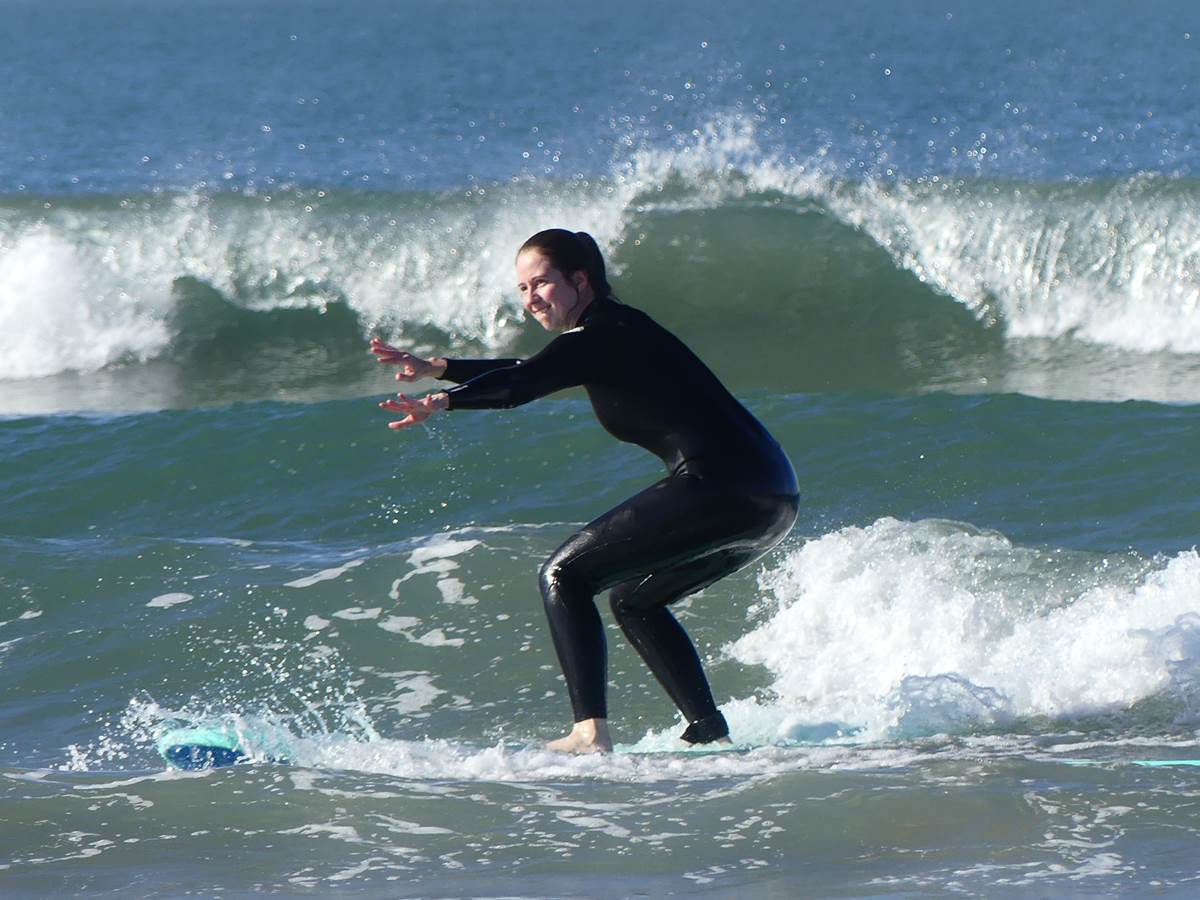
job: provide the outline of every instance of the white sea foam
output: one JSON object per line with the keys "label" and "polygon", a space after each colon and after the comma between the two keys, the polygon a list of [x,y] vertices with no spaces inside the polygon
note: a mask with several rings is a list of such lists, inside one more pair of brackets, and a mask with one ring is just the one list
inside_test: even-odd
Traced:
{"label": "white sea foam", "polygon": [[463,647],[466,641],[461,638],[448,637],[442,629],[438,628],[430,629],[420,634],[416,631],[422,620],[416,617],[388,615],[378,623],[378,627],[390,633],[400,636],[413,643],[431,647]]}
{"label": "white sea foam", "polygon": [[143,360],[159,354],[169,344],[170,334],[165,321],[168,300],[163,284],[145,280],[145,272],[125,271],[104,244],[94,244],[87,235],[39,226],[14,234],[0,233],[0,379],[32,378],[68,369],[94,370],[129,355]]}
{"label": "white sea foam", "polygon": [[559,779],[597,779],[625,782],[696,781],[733,776],[757,775],[801,769],[901,767],[912,763],[920,755],[909,749],[872,747],[764,747],[721,752],[690,752],[676,739],[652,750],[618,747],[618,752],[609,755],[577,756],[552,752],[539,747],[481,746],[440,739],[418,740],[377,739],[355,742],[337,735],[294,738],[289,748],[292,761],[307,768],[377,772],[410,779],[442,783],[450,781],[489,781],[539,785]]}
{"label": "white sea foam", "polygon": [[313,614],[306,617],[303,624],[306,629],[313,632],[320,631],[326,628],[331,624],[329,620]]}
{"label": "white sea foam", "polygon": [[378,623],[378,627],[386,631],[394,633],[404,633],[420,625],[421,619],[417,617],[388,615],[383,620]]}
{"label": "white sea foam", "polygon": [[381,607],[364,608],[356,606],[335,611],[331,614],[334,617],[350,621],[369,620],[378,618],[382,611]]}
{"label": "white sea foam", "polygon": [[462,647],[465,642],[463,638],[453,638],[447,637],[442,629],[432,629],[416,638],[414,642],[432,647]]}
{"label": "white sea foam", "polygon": [[737,733],[755,741],[835,737],[861,727],[860,737],[875,738],[959,731],[1028,716],[1067,717],[1127,708],[1142,699],[1166,692],[1190,704],[1200,681],[1200,618],[1195,609],[1200,587],[1200,558],[1194,550],[1163,560],[1042,552],[1014,546],[1001,535],[942,521],[903,522],[885,518],[865,528],[850,527],[809,542],[760,579],[768,598],[759,609],[762,622],[728,648],[735,659],[769,669],[775,697],[737,701],[726,708]]}
{"label": "white sea foam", "polygon": [[448,573],[458,569],[460,564],[452,558],[469,552],[483,543],[477,539],[455,540],[439,534],[414,550],[410,555],[408,561],[412,568],[404,577],[395,580],[388,596],[397,601],[400,596],[400,586],[411,578],[432,573],[437,578],[436,586],[446,604],[473,605],[478,603],[478,599],[466,593],[466,587],[460,579],[449,577]]}
{"label": "white sea foam", "polygon": [[471,605],[478,603],[478,599],[465,593],[465,585],[459,579],[451,578],[442,578],[437,583],[437,587],[443,598],[444,602],[448,604]]}
{"label": "white sea foam", "polygon": [[173,592],[154,597],[146,605],[147,607],[158,608],[167,608],[184,603],[194,599],[193,595],[181,592]]}
{"label": "white sea foam", "polygon": [[313,574],[286,583],[286,587],[301,588],[306,588],[322,582],[337,579],[347,572],[361,565],[365,561],[361,559],[356,559],[339,566],[319,571]]}
{"label": "white sea foam", "polygon": [[417,671],[387,672],[376,670],[370,670],[373,675],[389,680],[391,684],[384,707],[390,710],[408,716],[421,712],[446,692],[435,684],[436,678],[432,673]]}
{"label": "white sea foam", "polygon": [[467,553],[480,545],[481,541],[472,539],[464,540],[455,540],[436,535],[426,543],[414,550],[410,555],[408,561],[414,568],[415,573],[427,571],[445,571],[441,569],[433,569],[427,568],[435,561],[444,560]]}

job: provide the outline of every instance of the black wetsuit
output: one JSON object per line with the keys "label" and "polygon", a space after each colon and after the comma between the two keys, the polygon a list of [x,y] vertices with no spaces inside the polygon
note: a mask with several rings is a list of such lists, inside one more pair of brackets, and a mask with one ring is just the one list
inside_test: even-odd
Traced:
{"label": "black wetsuit", "polygon": [[667,605],[750,563],[776,545],[794,525],[798,504],[796,474],[774,439],[681,341],[640,311],[607,297],[589,303],[577,324],[528,360],[449,360],[443,379],[460,383],[449,390],[450,409],[511,408],[568,387],[584,386],[601,425],[619,440],[639,445],[664,460],[668,476],[588,524],[564,543],[541,568],[540,583],[555,646],[570,693],[575,721],[606,717],[606,648],[602,624],[593,597],[611,587],[611,607],[620,627],[690,723],[684,740],[707,743],[729,733],[715,704],[695,648]]}

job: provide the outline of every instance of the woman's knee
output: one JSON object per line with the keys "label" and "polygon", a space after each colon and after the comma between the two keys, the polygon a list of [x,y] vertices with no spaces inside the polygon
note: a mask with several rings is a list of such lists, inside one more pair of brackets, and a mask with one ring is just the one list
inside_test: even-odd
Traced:
{"label": "woman's knee", "polygon": [[590,600],[593,594],[586,578],[574,560],[573,555],[562,547],[543,563],[539,571],[539,587],[546,604],[570,604],[582,599]]}

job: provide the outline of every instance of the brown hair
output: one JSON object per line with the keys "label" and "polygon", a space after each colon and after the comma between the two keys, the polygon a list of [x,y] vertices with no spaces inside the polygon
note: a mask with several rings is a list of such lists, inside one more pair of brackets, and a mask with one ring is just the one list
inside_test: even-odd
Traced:
{"label": "brown hair", "polygon": [[536,251],[545,257],[555,269],[567,276],[579,271],[584,271],[597,298],[603,299],[612,296],[612,290],[607,280],[605,264],[600,250],[594,238],[586,232],[572,232],[568,230],[555,228],[541,231],[530,237],[521,247],[517,255],[529,250]]}

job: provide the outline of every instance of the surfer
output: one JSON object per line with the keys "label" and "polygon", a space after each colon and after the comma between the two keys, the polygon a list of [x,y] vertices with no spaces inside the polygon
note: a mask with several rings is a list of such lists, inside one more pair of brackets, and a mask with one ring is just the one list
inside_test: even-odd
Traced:
{"label": "surfer", "polygon": [[419,357],[375,338],[369,347],[381,363],[398,366],[397,380],[443,379],[457,386],[413,399],[401,393],[379,405],[403,416],[388,427],[403,430],[445,410],[512,408],[568,387],[584,386],[600,424],[619,440],[639,445],[664,460],[667,476],[583,527],[558,548],[540,569],[540,584],[553,640],[575,714],[571,733],[549,744],[550,749],[579,753],[611,750],[606,699],[606,643],[594,596],[609,588],[612,611],[622,630],[689,723],[682,736],[688,743],[728,742],[729,728],[715,703],[696,648],[668,606],[761,557],[790,531],[798,510],[798,484],[790,462],[775,440],[681,341],[642,312],[619,301],[612,293],[601,252],[588,233],[551,229],[536,233],[520,249],[515,260],[518,287],[526,310],[556,338],[530,359],[469,360]]}

